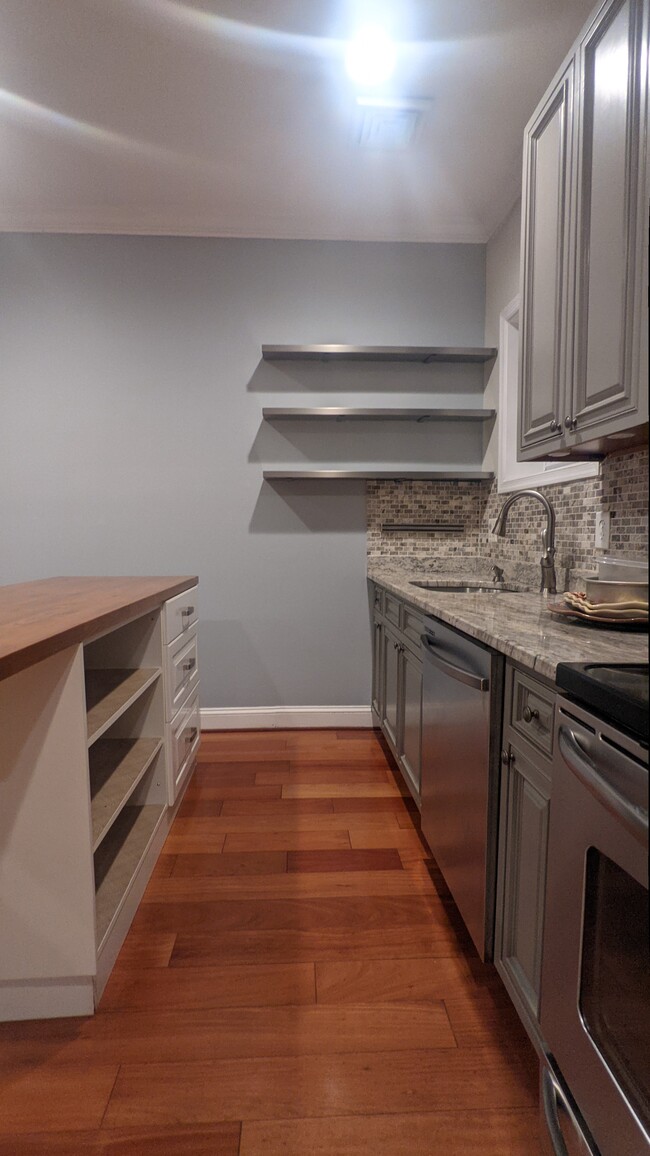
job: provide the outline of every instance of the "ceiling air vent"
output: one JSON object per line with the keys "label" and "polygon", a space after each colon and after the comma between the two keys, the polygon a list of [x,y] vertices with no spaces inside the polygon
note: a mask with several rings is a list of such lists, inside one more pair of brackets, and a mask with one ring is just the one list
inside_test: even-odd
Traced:
{"label": "ceiling air vent", "polygon": [[401,149],[407,147],[413,139],[420,116],[418,110],[379,108],[365,108],[362,113],[358,142],[361,148],[376,149]]}

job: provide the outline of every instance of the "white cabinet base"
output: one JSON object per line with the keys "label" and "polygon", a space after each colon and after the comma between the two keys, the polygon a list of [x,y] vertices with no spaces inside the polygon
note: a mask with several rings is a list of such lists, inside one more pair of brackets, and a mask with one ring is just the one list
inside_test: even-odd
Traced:
{"label": "white cabinet base", "polygon": [[0,1022],[90,1015],[94,1012],[93,976],[46,980],[20,981],[0,983]]}

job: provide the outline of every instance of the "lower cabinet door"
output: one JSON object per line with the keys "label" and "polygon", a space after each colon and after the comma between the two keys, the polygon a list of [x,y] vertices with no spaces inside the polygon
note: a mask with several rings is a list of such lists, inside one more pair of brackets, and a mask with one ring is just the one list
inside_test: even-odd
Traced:
{"label": "lower cabinet door", "polygon": [[535,1036],[539,1018],[539,1005],[544,904],[546,881],[548,823],[550,800],[550,779],[533,762],[511,745],[507,752],[508,758],[503,768],[499,823],[500,853],[495,963],[528,1028]]}
{"label": "lower cabinet door", "polygon": [[399,705],[400,705],[399,752],[401,766],[419,796],[420,790],[422,710],[422,663],[403,645],[400,652]]}
{"label": "lower cabinet door", "polygon": [[381,621],[375,618],[373,622],[372,651],[372,679],[371,706],[377,718],[381,723],[383,708],[382,681],[382,661],[383,627]]}
{"label": "lower cabinet door", "polygon": [[388,739],[396,751],[398,746],[398,725],[399,721],[398,700],[400,660],[400,644],[397,638],[387,627],[383,627],[381,633],[382,640],[381,649],[382,690],[381,701],[381,724]]}

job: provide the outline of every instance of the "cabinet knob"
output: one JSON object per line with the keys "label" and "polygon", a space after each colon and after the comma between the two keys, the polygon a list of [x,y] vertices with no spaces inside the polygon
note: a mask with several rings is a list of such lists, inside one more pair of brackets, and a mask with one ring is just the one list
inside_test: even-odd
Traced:
{"label": "cabinet knob", "polygon": [[194,606],[189,606],[181,610],[181,616],[189,617],[193,614],[195,609]]}
{"label": "cabinet knob", "polygon": [[399,650],[399,646],[400,644],[398,642],[394,642],[394,648],[395,650]]}
{"label": "cabinet knob", "polygon": [[504,765],[508,765],[510,761],[510,756],[509,752],[504,748],[501,752],[501,761]]}
{"label": "cabinet knob", "polygon": [[526,723],[530,723],[534,720],[539,718],[539,712],[536,708],[531,709],[529,706],[525,706],[523,710],[523,718]]}
{"label": "cabinet knob", "polygon": [[566,429],[570,431],[574,431],[577,427],[577,419],[572,417],[569,415],[565,417],[564,425]]}
{"label": "cabinet knob", "polygon": [[196,658],[192,658],[184,663],[182,667],[183,671],[186,672],[193,670],[196,665]]}
{"label": "cabinet knob", "polygon": [[555,419],[551,419],[549,426],[551,433],[558,432],[561,428],[561,423]]}

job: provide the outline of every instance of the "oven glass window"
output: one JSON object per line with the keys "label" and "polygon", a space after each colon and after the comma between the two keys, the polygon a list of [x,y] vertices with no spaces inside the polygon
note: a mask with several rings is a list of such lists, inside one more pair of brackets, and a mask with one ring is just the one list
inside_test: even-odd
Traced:
{"label": "oven glass window", "polygon": [[580,1007],[586,1028],[625,1095],[646,1129],[650,1129],[650,1049],[648,1045],[648,1026],[650,1022],[650,963],[648,891],[614,862],[592,847],[587,854],[587,878],[580,993]]}

